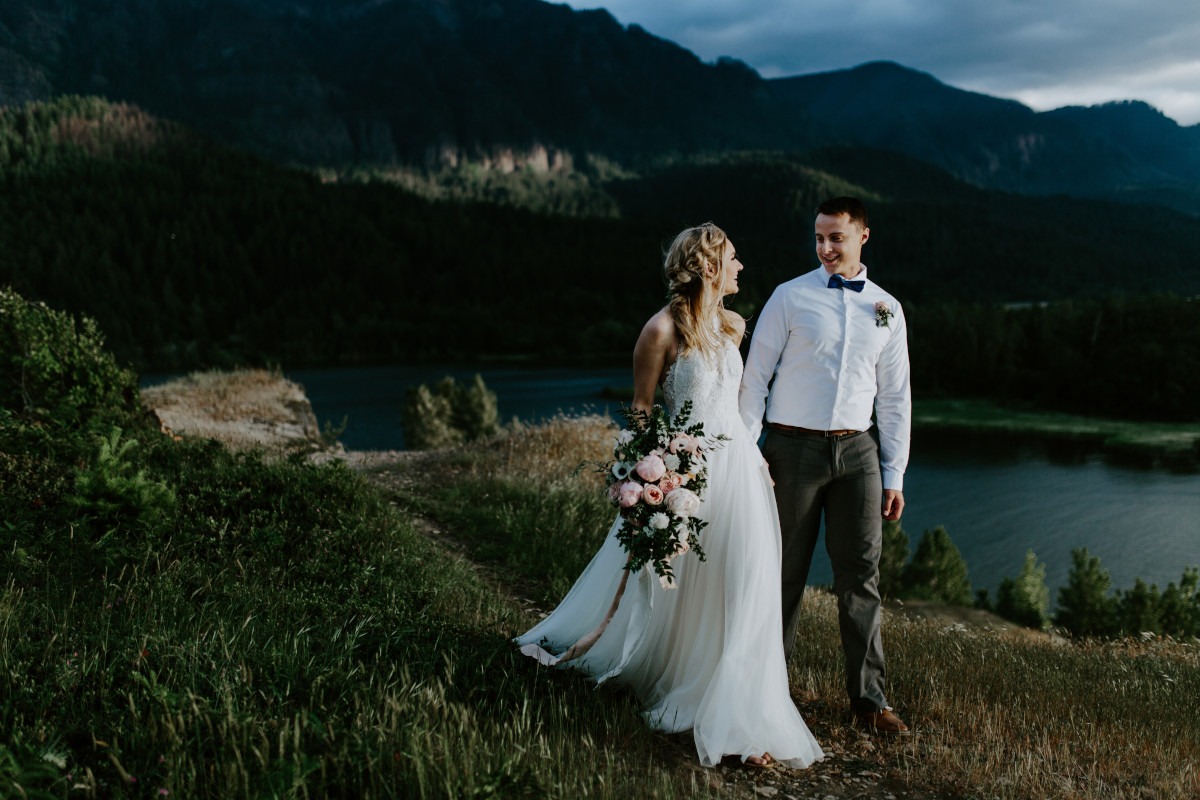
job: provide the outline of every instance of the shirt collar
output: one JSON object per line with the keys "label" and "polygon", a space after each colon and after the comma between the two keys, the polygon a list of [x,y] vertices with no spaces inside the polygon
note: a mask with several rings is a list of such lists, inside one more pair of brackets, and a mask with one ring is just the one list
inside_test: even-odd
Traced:
{"label": "shirt collar", "polygon": [[[822,285],[827,285],[831,274],[822,263],[812,274],[818,278]],[[857,275],[852,278],[846,280],[861,280],[866,281],[868,276],[867,264],[860,262],[861,270]]]}

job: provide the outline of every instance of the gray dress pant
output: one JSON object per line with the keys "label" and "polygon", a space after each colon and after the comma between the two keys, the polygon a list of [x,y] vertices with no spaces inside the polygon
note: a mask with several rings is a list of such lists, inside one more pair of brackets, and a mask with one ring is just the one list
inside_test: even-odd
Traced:
{"label": "gray dress pant", "polygon": [[854,711],[873,712],[888,706],[885,696],[885,665],[880,635],[881,605],[878,589],[878,568],[882,545],[882,487],[877,434],[875,430],[835,437],[768,429],[762,451],[773,477],[782,530],[782,607],[784,652],[789,659],[795,642],[802,599],[820,527],[821,515],[825,516],[825,541],[833,572],[833,590],[837,600],[841,639],[846,661],[846,687]]}

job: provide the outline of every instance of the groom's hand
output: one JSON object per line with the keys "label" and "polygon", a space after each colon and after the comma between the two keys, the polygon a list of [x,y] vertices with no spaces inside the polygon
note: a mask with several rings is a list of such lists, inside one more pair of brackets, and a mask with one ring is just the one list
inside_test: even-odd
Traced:
{"label": "groom's hand", "polygon": [[894,489],[885,489],[883,492],[883,500],[882,513],[883,519],[892,521],[900,519],[905,503],[902,492]]}

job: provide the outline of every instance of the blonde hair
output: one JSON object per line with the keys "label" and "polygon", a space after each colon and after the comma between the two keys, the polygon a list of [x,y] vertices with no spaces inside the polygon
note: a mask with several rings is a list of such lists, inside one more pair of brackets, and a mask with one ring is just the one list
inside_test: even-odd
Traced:
{"label": "blonde hair", "polygon": [[685,351],[695,350],[706,356],[714,355],[722,348],[725,338],[737,343],[737,324],[741,317],[723,306],[725,274],[722,265],[725,248],[728,238],[724,231],[710,221],[680,232],[664,256],[664,273],[669,289],[668,306]]}

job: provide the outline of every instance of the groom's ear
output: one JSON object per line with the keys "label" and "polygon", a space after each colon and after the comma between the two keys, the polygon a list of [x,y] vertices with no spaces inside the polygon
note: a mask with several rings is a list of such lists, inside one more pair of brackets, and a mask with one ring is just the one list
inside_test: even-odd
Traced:
{"label": "groom's ear", "polygon": [[868,241],[870,232],[868,227],[864,227],[862,230],[861,244],[865,244]]}

